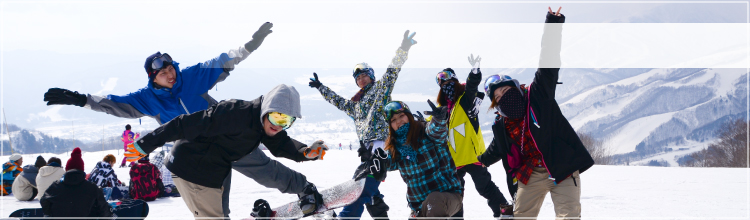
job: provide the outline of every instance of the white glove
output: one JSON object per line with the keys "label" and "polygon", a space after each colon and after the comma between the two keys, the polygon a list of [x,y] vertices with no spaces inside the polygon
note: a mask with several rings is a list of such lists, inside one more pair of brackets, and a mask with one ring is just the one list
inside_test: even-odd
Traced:
{"label": "white glove", "polygon": [[478,72],[475,70],[479,69],[481,60],[481,59],[478,55],[475,59],[472,53],[471,55],[468,59],[472,67],[472,73],[475,74]]}

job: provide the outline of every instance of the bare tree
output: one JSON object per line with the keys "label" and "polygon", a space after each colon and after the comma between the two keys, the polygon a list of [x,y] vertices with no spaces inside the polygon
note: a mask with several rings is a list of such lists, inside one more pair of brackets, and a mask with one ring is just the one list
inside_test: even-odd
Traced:
{"label": "bare tree", "polygon": [[743,119],[738,119],[724,123],[718,132],[718,140],[714,143],[710,144],[707,148],[689,155],[689,160],[682,166],[699,167],[748,167],[747,159],[748,161],[748,135],[747,137],[748,123]]}
{"label": "bare tree", "polygon": [[602,140],[598,140],[589,134],[585,133],[577,132],[579,138],[590,154],[594,160],[595,164],[605,165],[612,164],[613,160],[612,156],[611,149],[607,148]]}

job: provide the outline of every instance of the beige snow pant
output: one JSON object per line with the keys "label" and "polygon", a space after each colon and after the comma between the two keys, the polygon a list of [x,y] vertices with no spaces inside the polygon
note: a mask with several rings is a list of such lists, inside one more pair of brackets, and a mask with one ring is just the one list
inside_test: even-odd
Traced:
{"label": "beige snow pant", "polygon": [[189,209],[196,218],[201,217],[205,220],[205,217],[215,217],[218,219],[223,219],[224,215],[222,207],[222,189],[218,188],[212,188],[199,185],[174,176],[173,175],[173,180],[182,198]]}
{"label": "beige snow pant", "polygon": [[528,184],[524,184],[519,181],[516,202],[514,209],[514,217],[529,217],[533,218],[537,217],[542,206],[544,200],[547,193],[551,193],[551,198],[553,202],[556,215],[556,219],[579,219],[581,216],[581,205],[580,201],[581,187],[581,182],[578,170],[572,174],[572,175],[556,185],[553,180],[549,178],[549,174],[545,168],[534,168],[530,178]]}

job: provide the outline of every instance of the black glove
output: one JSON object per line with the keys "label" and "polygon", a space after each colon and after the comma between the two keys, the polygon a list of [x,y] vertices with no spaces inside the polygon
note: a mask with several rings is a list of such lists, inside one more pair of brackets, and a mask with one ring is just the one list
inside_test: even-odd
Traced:
{"label": "black glove", "polygon": [[249,42],[245,44],[245,49],[250,52],[251,52],[257,49],[262,43],[265,38],[268,34],[272,33],[272,30],[270,30],[273,26],[273,24],[269,22],[265,22],[253,35],[253,39],[249,41]]}
{"label": "black glove", "polygon": [[77,106],[82,107],[86,104],[87,100],[86,95],[80,94],[78,92],[74,92],[66,89],[56,88],[50,88],[44,95],[44,101],[47,101],[47,105],[73,105]]}
{"label": "black glove", "polygon": [[298,194],[299,199],[298,204],[302,211],[305,217],[316,213],[316,212],[324,203],[322,196],[318,191],[314,184],[308,182],[302,192]]}
{"label": "black glove", "polygon": [[400,48],[405,51],[408,51],[412,45],[416,44],[418,42],[412,39],[416,33],[417,32],[413,32],[410,36],[409,34],[409,30],[407,30],[404,34],[404,38],[402,41],[401,47]]}
{"label": "black glove", "polygon": [[418,114],[413,114],[414,117],[416,121],[421,122],[426,122],[426,120],[424,116],[420,111],[416,111],[417,113]]}
{"label": "black glove", "polygon": [[552,10],[550,7],[549,10],[546,16],[545,23],[565,23],[565,17],[564,15],[560,13],[561,7],[560,7],[557,12],[552,11]]}
{"label": "black glove", "polygon": [[366,177],[371,174],[375,179],[379,181],[383,181],[386,177],[387,170],[390,165],[390,161],[388,160],[388,156],[382,148],[378,148],[372,155],[369,160],[364,163],[363,169],[359,170],[358,174],[355,177],[355,181]]}
{"label": "black glove", "polygon": [[314,73],[314,78],[310,78],[309,86],[312,88],[319,88],[322,84],[318,79],[318,77],[316,73]]}
{"label": "black glove", "polygon": [[364,143],[361,140],[360,142],[360,147],[357,151],[360,158],[361,162],[364,162],[371,158],[372,154],[371,152],[372,148],[373,147],[366,147]]}
{"label": "black glove", "polygon": [[448,110],[446,106],[436,107],[428,98],[428,101],[427,101],[432,110],[433,111],[425,111],[426,116],[427,115],[430,115],[434,118],[432,119],[441,120],[446,120],[448,116]]}
{"label": "black glove", "polygon": [[255,201],[254,206],[250,215],[254,217],[264,218],[268,218],[273,217],[273,212],[269,204],[266,200],[260,199],[259,199]]}

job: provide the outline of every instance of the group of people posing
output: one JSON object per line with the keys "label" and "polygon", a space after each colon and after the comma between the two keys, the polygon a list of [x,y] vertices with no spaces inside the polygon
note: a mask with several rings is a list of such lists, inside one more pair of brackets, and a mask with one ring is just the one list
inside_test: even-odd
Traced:
{"label": "group of people posing", "polygon": [[[472,68],[465,83],[461,84],[454,69],[447,68],[437,73],[436,82],[440,88],[435,105],[428,100],[432,110],[415,115],[405,102],[391,100],[391,93],[411,47],[417,43],[407,31],[384,75],[377,79],[371,66],[365,63],[357,64],[353,71],[354,81],[360,89],[352,98],[344,98],[325,86],[315,72],[308,85],[318,90],[325,99],[353,119],[361,146],[358,151],[362,162],[356,169],[353,178],[366,180],[361,197],[338,213],[338,217],[359,218],[366,208],[373,218],[387,218],[389,208],[378,188],[388,171],[398,170],[407,186],[406,196],[412,217],[463,217],[464,176],[469,173],[479,193],[485,198],[495,217],[537,217],[546,193],[551,192],[557,216],[577,218],[581,213],[580,194],[581,181],[579,175],[595,163],[560,110],[555,98],[560,62],[560,41],[565,16],[550,9],[546,16],[540,63],[532,83],[527,86],[506,75],[493,75],[486,78],[483,90],[478,89],[482,79],[479,57],[468,57]],[[266,94],[250,101],[234,99],[218,102],[206,93],[218,83],[226,79],[235,66],[258,48],[271,31],[272,23],[264,23],[246,44],[208,61],[181,69],[171,56],[157,52],[147,58],[144,67],[150,80],[145,88],[124,96],[110,95],[103,97],[56,88],[51,89],[44,95],[48,105],[61,104],[74,105],[124,118],[153,117],[160,123],[160,127],[136,140],[127,149],[128,162],[138,160],[168,142],[176,142],[171,153],[165,156],[164,163],[187,206],[195,217],[227,217],[232,168],[264,186],[299,195],[299,206],[307,216],[323,204],[321,193],[303,175],[267,157],[258,147],[262,143],[274,156],[299,162],[321,160],[328,149],[322,140],[307,145],[291,138],[286,132],[301,115],[300,95],[294,87],[280,84]],[[497,115],[492,127],[494,138],[486,148],[478,118],[482,109],[494,109]],[[510,195],[506,198],[491,179],[487,167],[501,160],[503,165]],[[254,207],[253,214],[260,217],[269,217],[269,204],[261,202]],[[491,103],[489,108],[480,108],[485,95]]]}

